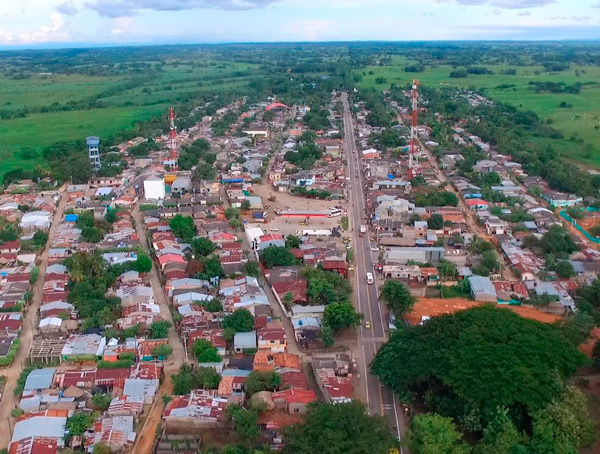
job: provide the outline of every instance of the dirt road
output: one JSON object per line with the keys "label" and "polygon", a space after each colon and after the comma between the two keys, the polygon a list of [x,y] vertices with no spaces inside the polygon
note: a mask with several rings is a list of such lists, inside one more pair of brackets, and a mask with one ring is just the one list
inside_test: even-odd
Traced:
{"label": "dirt road", "polygon": [[[34,329],[38,322],[38,311],[41,305],[43,288],[48,259],[48,250],[58,226],[62,218],[67,201],[67,197],[64,192],[66,185],[59,190],[61,196],[58,205],[54,212],[48,241],[39,258],[39,276],[33,287],[33,298],[23,315],[24,319],[20,336],[20,347],[17,355],[12,365],[0,372],[8,378],[0,405],[0,418],[3,422],[0,426],[0,446],[7,447],[12,436],[11,432],[14,426],[14,421],[10,416],[12,409],[16,407],[18,401],[13,394],[18,377],[25,366],[26,358],[34,336]],[[10,427],[6,422],[10,421]]]}
{"label": "dirt road", "polygon": [[[185,351],[184,347],[174,326],[172,326],[168,335],[169,344],[173,347],[173,353],[169,359],[164,364],[165,380],[161,387],[154,404],[149,414],[142,427],[138,432],[138,435],[131,454],[150,454],[155,438],[157,427],[160,424],[164,405],[162,401],[163,396],[172,394],[172,385],[170,380],[170,376],[177,373],[182,363],[186,361]],[[163,319],[173,323],[173,321],[167,298],[162,287],[155,263],[153,262],[153,266],[149,276],[155,301],[160,307],[160,312]],[[143,217],[138,204],[131,213],[135,224],[136,232],[140,240],[142,247],[148,249],[148,242],[146,233],[143,222]]]}

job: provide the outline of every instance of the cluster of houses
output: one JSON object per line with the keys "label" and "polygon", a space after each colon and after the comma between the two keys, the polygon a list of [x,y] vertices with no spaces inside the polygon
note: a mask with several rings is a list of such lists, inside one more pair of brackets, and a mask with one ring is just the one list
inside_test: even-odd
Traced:
{"label": "cluster of houses", "polygon": [[33,286],[39,278],[39,256],[46,242],[37,240],[36,232],[47,235],[58,200],[57,191],[39,191],[36,184],[30,181],[23,181],[19,184],[11,184],[0,197],[0,230],[3,238],[0,242],[0,364],[7,366],[11,364],[17,353],[19,346],[18,338],[23,328],[23,312],[34,297]]}
{"label": "cluster of houses", "polygon": [[[90,453],[99,441],[109,446],[112,452],[124,452],[132,446],[136,438],[135,426],[140,416],[148,411],[156,395],[163,376],[162,362],[156,360],[152,352],[159,341],[130,338],[121,343],[115,339],[108,340],[99,334],[75,334],[67,337],[61,345],[44,345],[40,342],[35,346],[50,355],[58,354],[64,363],[58,366],[31,370],[26,378],[18,408],[21,414],[16,421],[9,452],[43,452],[54,453],[65,446],[66,420],[76,412],[90,412],[98,409],[98,404],[92,399],[93,395],[102,394],[107,397],[107,407],[101,409],[101,414],[87,431],[80,435],[70,437],[69,444],[74,449],[80,448]],[[112,367],[125,354],[134,359],[131,365]],[[49,450],[37,451],[33,447],[43,444]],[[76,365],[83,358],[88,358],[87,362]],[[88,359],[100,360],[96,365]]]}
{"label": "cluster of houses", "polygon": [[[322,397],[327,402],[345,402],[352,398],[352,378],[355,367],[347,355],[315,355],[310,362],[317,388],[309,385],[305,369],[308,363],[297,348],[316,340],[325,306],[307,306],[307,281],[299,276],[299,267],[277,267],[267,272],[267,281],[247,274],[247,264],[270,246],[285,246],[285,236],[265,227],[268,207],[252,189],[264,177],[271,178],[270,159],[280,145],[278,135],[290,133],[283,152],[289,150],[303,131],[302,118],[309,108],[287,106],[271,101],[247,107],[222,138],[213,136],[211,122],[242,106],[238,100],[190,128],[176,132],[180,148],[200,138],[208,140],[216,153],[215,179],[196,178],[193,171],[178,170],[174,154],[163,149],[139,160],[128,154],[130,149],[146,140],[138,137],[111,150],[129,165],[118,177],[94,177],[86,184],[68,185],[65,192],[66,209],[49,240],[47,266],[40,296],[39,320],[26,357],[33,366],[23,372],[24,387],[17,408],[9,452],[42,452],[52,454],[67,446],[90,453],[99,442],[107,444],[112,452],[128,452],[139,437],[139,423],[155,402],[164,376],[163,365],[169,340],[144,337],[154,323],[171,320],[184,349],[185,361],[197,367],[211,367],[221,376],[216,389],[192,389],[188,395],[174,396],[165,406],[162,417],[163,438],[187,433],[197,438],[196,430],[223,424],[227,405],[244,402],[248,395],[245,384],[252,373],[278,373],[282,384],[272,392],[260,393],[269,410],[261,417],[273,436],[275,448],[282,443],[277,430],[305,412],[308,404]],[[48,231],[59,195],[23,195],[22,183],[0,201],[0,215],[20,225],[23,233],[19,240],[0,243],[0,306],[8,312],[0,312],[0,358],[10,350],[23,324],[20,309],[32,296],[32,273],[36,257],[19,249],[36,231]],[[82,319],[69,298],[69,271],[64,261],[80,250],[100,254],[108,266],[126,265],[136,261],[147,246],[169,307],[160,304],[150,284],[150,276],[133,270],[122,272],[106,295],[120,298],[119,314],[111,328],[124,334],[120,339],[106,334],[107,327],[82,330]],[[304,235],[300,246],[291,251],[303,266],[315,266],[348,276],[347,245],[337,229]],[[340,141],[334,130],[319,132],[317,143],[324,151],[323,165],[313,175],[296,174],[292,185],[326,189],[334,196],[345,197],[346,182]],[[223,272],[219,277],[204,274],[206,257],[196,257],[191,244],[175,236],[169,221],[178,215],[192,218],[196,237],[208,238],[216,247],[211,259],[217,258]],[[91,213],[97,222],[112,218],[108,230],[98,242],[86,244],[79,219]],[[91,414],[92,409],[100,414],[82,434],[68,434],[67,419],[78,413]],[[254,320],[251,329],[231,333],[223,327],[225,318],[243,310]],[[207,363],[197,361],[194,347],[200,340],[208,341],[217,351],[222,361]],[[225,205],[241,208],[245,215],[243,234],[226,215]],[[135,225],[132,212],[137,203],[142,213],[143,225]],[[141,243],[135,228],[145,228],[148,244]],[[154,137],[154,141],[169,145],[169,136]],[[273,312],[280,309],[289,319],[278,319]],[[100,409],[97,394],[107,401]],[[235,138],[236,131],[244,132],[247,137]],[[274,170],[282,165],[276,160]]]}
{"label": "cluster of houses", "polygon": [[[457,149],[441,149],[437,143],[429,140],[431,129],[426,126],[417,126],[418,141],[430,149],[437,148],[439,170],[431,164],[427,149],[417,149],[418,168],[423,187],[412,187],[407,174],[407,147],[386,148],[372,142],[369,137],[384,130],[367,124],[368,112],[364,103],[355,103],[359,146],[364,150],[360,158],[366,196],[367,214],[365,221],[369,226],[377,258],[376,270],[381,278],[399,279],[407,283],[414,295],[425,296],[429,287],[439,284],[441,276],[435,267],[442,261],[452,262],[457,268],[457,280],[466,279],[469,283],[474,300],[516,304],[542,294],[554,295],[557,301],[547,308],[557,313],[565,313],[575,308],[571,294],[580,284],[588,284],[598,276],[597,251],[576,237],[581,250],[569,257],[576,274],[572,278],[555,280],[556,273],[547,271],[544,258],[523,245],[523,239],[531,235],[540,238],[554,225],[563,225],[559,211],[583,203],[580,197],[551,190],[542,178],[526,175],[521,164],[496,152],[492,146],[465,130],[462,124],[454,125],[453,135]],[[481,255],[469,253],[469,245],[475,235],[494,244],[506,271],[488,276],[473,276],[473,268],[479,264]],[[449,189],[460,198],[458,206],[416,206],[415,201],[421,193],[426,194],[448,183],[453,187]],[[472,170],[478,179],[472,180],[459,174],[457,164],[465,158],[461,153],[463,146],[475,146],[486,156],[475,163]],[[493,172],[499,177],[499,182],[485,189],[477,182]],[[433,214],[441,215],[444,224],[433,227],[428,221]],[[408,129],[401,123],[394,126],[400,136],[408,140]],[[407,117],[410,112],[392,101],[401,118]],[[592,226],[595,213],[584,212]],[[506,273],[512,273],[516,278],[507,279]]]}

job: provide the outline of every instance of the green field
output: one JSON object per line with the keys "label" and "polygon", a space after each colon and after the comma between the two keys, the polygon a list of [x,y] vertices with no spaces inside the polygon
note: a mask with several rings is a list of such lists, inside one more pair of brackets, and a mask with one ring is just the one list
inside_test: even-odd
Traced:
{"label": "green field", "polygon": [[[387,89],[391,84],[404,85],[411,82],[413,78],[419,79],[420,83],[434,86],[451,85],[467,88],[473,86],[486,89],[486,93],[490,98],[509,103],[522,109],[534,111],[545,120],[550,118],[553,127],[562,131],[566,139],[549,141],[554,147],[568,157],[596,167],[600,167],[600,153],[591,153],[585,150],[584,146],[566,140],[572,136],[583,139],[585,144],[590,144],[597,148],[600,142],[600,68],[588,66],[582,67],[574,66],[568,70],[557,73],[542,72],[543,67],[525,66],[514,67],[518,73],[514,76],[500,74],[501,70],[506,70],[509,66],[491,65],[482,65],[493,71],[494,75],[479,75],[469,74],[467,78],[450,78],[449,74],[454,69],[446,64],[435,67],[427,67],[424,73],[407,73],[402,70],[406,65],[414,62],[401,57],[395,57],[392,66],[371,66],[355,72],[364,76],[359,86],[383,89]],[[535,93],[528,84],[531,81],[548,82],[565,82],[568,86],[578,82],[584,84],[579,94],[557,93]],[[496,88],[504,83],[516,86],[504,89]],[[573,106],[571,108],[560,108],[559,103],[564,102]],[[377,77],[386,79],[386,83],[376,83]],[[575,75],[576,70],[584,72],[579,77]]]}
{"label": "green field", "polygon": [[[90,135],[106,136],[122,129],[130,127],[134,122],[146,120],[167,110],[168,104],[138,107],[113,107],[84,111],[74,111],[33,114],[26,117],[0,121],[0,140],[3,146],[0,150],[1,174],[16,168],[30,169],[44,162],[39,153],[42,148],[57,142],[84,138]],[[18,149],[29,146],[35,148],[38,152],[38,158],[25,160],[21,158]]]}
{"label": "green field", "polygon": [[[243,63],[202,60],[202,66],[174,59],[161,66],[160,72],[147,75],[143,72],[116,76],[97,76],[81,74],[28,74],[28,78],[20,79],[11,78],[4,75],[0,76],[0,113],[5,113],[4,117],[0,114],[0,177],[8,171],[18,168],[28,169],[45,164],[41,156],[41,149],[57,142],[84,138],[90,135],[106,136],[131,127],[133,122],[146,120],[165,112],[170,104],[175,104],[183,96],[202,91],[222,91],[246,86],[257,69],[257,65]],[[65,105],[69,102],[96,102],[106,107],[99,108],[40,112],[41,109]],[[36,159],[23,159],[20,152],[23,147],[33,147],[37,153]],[[143,83],[128,86],[133,78],[142,78]],[[22,116],[12,116],[27,109]]]}

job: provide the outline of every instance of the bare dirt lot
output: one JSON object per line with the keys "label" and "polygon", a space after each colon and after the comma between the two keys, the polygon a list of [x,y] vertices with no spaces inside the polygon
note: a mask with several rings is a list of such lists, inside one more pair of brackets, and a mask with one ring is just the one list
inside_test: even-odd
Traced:
{"label": "bare dirt lot", "polygon": [[[267,209],[269,222],[264,226],[266,231],[275,231],[271,229],[277,229],[277,232],[284,235],[291,234],[300,234],[303,229],[329,229],[339,226],[341,221],[341,217],[327,218],[310,218],[307,225],[300,225],[306,219],[302,218],[285,218],[277,215],[274,211],[281,210],[290,210],[325,211],[334,206],[347,207],[346,201],[324,200],[309,199],[297,196],[292,194],[273,191],[268,183],[252,186],[254,194],[261,197],[264,205],[269,207]],[[273,203],[267,199],[272,195],[277,199]]]}
{"label": "bare dirt lot", "polygon": [[[406,318],[412,323],[420,323],[422,316],[434,316],[471,308],[485,303],[478,302],[460,298],[448,298],[444,299],[436,298],[419,298],[412,311]],[[545,323],[553,323],[562,317],[556,315],[543,312],[532,307],[518,306],[496,305],[499,307],[514,311],[523,317],[533,319]]]}

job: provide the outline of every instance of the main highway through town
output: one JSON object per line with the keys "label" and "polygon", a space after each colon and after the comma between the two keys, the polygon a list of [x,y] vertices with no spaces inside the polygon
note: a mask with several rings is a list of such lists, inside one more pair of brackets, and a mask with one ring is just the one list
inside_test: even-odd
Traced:
{"label": "main highway through town", "polygon": [[[378,378],[370,373],[370,365],[378,349],[387,339],[387,323],[386,310],[379,300],[377,282],[368,285],[365,274],[369,272],[375,276],[373,255],[370,230],[360,237],[360,225],[366,225],[366,188],[360,162],[360,155],[357,149],[352,115],[349,106],[347,92],[341,94],[344,111],[344,147],[347,155],[350,184],[348,195],[349,204],[348,215],[351,227],[355,264],[354,285],[358,306],[358,311],[364,315],[364,320],[358,332],[358,351],[355,355],[362,378],[361,382],[366,386],[365,395],[369,411],[373,414],[385,415],[399,440],[406,431],[403,408],[391,390],[379,382]],[[403,447],[403,453],[408,454],[407,449]],[[365,327],[368,320],[370,327]]]}

